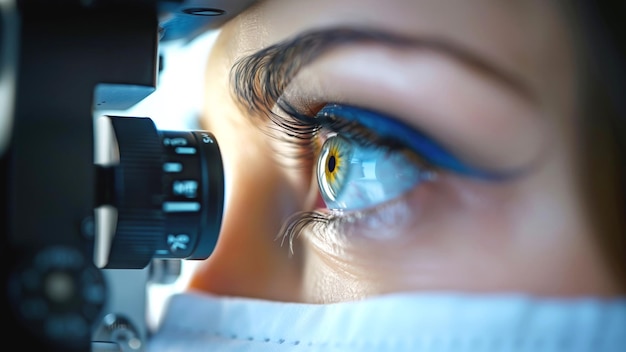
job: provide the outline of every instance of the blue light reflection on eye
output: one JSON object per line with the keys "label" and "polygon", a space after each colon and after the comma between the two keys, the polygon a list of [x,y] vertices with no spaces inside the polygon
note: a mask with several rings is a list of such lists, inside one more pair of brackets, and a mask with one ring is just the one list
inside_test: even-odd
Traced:
{"label": "blue light reflection on eye", "polygon": [[322,115],[327,114],[344,120],[356,122],[363,127],[375,132],[378,137],[385,138],[392,138],[409,149],[414,151],[434,165],[441,168],[446,169],[459,174],[482,179],[496,181],[510,178],[512,175],[508,173],[492,172],[475,168],[464,163],[454,156],[448,151],[430,138],[399,121],[375,112],[352,106],[335,104],[327,104],[317,115]]}

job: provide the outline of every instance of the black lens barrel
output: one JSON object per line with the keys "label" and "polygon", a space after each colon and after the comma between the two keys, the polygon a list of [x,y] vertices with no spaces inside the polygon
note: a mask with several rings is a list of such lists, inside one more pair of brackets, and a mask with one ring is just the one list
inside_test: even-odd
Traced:
{"label": "black lens barrel", "polygon": [[204,131],[158,131],[150,118],[109,116],[115,135],[119,152],[119,161],[116,165],[99,168],[103,186],[98,190],[101,203],[110,203],[117,211],[117,221],[115,233],[112,239],[106,268],[145,268],[153,258],[172,259],[205,259],[213,252],[220,231],[224,204],[224,173],[221,155],[217,141],[211,133]]}

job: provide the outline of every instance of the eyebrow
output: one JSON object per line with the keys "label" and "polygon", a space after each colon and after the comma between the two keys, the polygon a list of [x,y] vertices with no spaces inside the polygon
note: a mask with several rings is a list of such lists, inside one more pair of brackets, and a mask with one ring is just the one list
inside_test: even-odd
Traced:
{"label": "eyebrow", "polygon": [[532,101],[535,100],[529,88],[520,78],[513,75],[474,52],[452,42],[432,37],[414,38],[375,29],[351,28],[332,28],[305,32],[291,39],[270,46],[237,60],[231,69],[230,76],[232,92],[238,105],[251,112],[271,109],[281,96],[287,86],[302,68],[310,64],[323,54],[337,48],[353,44],[380,44],[390,47],[404,49],[404,48],[425,49],[444,54],[469,67],[500,84],[504,85],[524,98]]}

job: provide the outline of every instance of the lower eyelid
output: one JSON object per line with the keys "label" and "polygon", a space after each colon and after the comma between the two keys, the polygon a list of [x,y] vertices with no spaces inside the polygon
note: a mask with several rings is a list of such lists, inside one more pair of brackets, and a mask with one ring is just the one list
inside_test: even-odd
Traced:
{"label": "lower eyelid", "polygon": [[423,197],[422,194],[429,191],[422,189],[431,185],[421,185],[402,196],[378,206],[352,214],[346,214],[345,217],[337,217],[334,223],[334,230],[344,236],[351,238],[387,239],[396,238],[404,234],[413,227],[415,220],[423,215],[423,209],[421,203],[419,208],[412,206],[411,197]]}
{"label": "lower eyelid", "polygon": [[327,225],[321,226],[316,226],[317,231],[304,231],[313,243],[321,246],[328,247],[327,241],[346,247],[364,245],[381,241],[398,241],[413,240],[417,236],[423,235],[430,225],[453,218],[455,214],[466,213],[469,208],[475,211],[481,208],[489,210],[495,207],[494,203],[502,200],[501,194],[506,195],[509,189],[506,185],[483,181],[470,180],[452,175],[443,175],[436,180],[425,183],[416,187],[402,196],[377,206],[365,210],[348,212],[324,211],[330,219]]}
{"label": "lower eyelid", "polygon": [[303,235],[306,241],[310,243],[313,247],[327,255],[345,258],[348,250],[359,248],[369,243],[383,241],[395,241],[407,238],[407,234],[412,234],[411,228],[413,225],[417,209],[411,207],[409,198],[402,197],[379,206],[365,210],[345,213],[338,211],[325,210],[318,213],[325,219],[324,221],[306,220],[306,225],[302,226],[297,233],[291,234],[292,239],[299,235]]}
{"label": "lower eyelid", "polygon": [[308,231],[304,230],[313,241],[322,241],[317,244],[326,247],[328,240],[334,243],[348,241],[344,245],[358,239],[374,239],[379,240],[396,238],[405,233],[414,226],[414,222],[420,210],[411,205],[415,201],[414,197],[423,198],[424,190],[419,187],[426,187],[430,185],[422,185],[391,201],[366,209],[353,211],[321,210],[319,213],[324,215],[327,220],[326,224],[315,224],[307,225]]}

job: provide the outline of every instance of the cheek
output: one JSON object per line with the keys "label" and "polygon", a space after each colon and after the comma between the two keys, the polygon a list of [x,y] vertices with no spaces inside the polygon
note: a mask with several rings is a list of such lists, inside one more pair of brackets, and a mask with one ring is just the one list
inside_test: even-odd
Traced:
{"label": "cheek", "polygon": [[541,241],[532,243],[521,236],[516,226],[520,217],[527,217],[528,213],[519,203],[521,198],[518,187],[476,183],[451,178],[438,185],[414,189],[405,200],[378,212],[373,227],[370,214],[367,222],[357,222],[342,226],[340,235],[306,233],[305,299],[314,302],[328,302],[350,300],[383,293],[409,291],[450,290],[473,291],[529,290],[537,288],[528,278],[536,277],[536,261],[530,253],[546,252],[540,249]]}
{"label": "cheek", "polygon": [[[465,275],[470,267],[475,268],[492,261],[483,253],[496,253],[504,247],[507,240],[503,234],[511,233],[508,223],[506,207],[502,206],[510,195],[506,189],[486,191],[486,185],[467,186],[467,182],[449,179],[426,186],[418,187],[402,200],[378,209],[375,214],[366,214],[367,221],[348,222],[340,226],[338,233],[308,231],[302,237],[306,238],[305,300],[316,302],[327,302],[351,300],[382,293],[415,290],[448,289],[468,289]],[[473,285],[481,281],[473,275]]]}
{"label": "cheek", "polygon": [[229,100],[223,99],[220,104],[210,104],[211,109],[207,110],[207,128],[213,132],[219,143],[225,169],[226,183],[226,196],[225,209],[222,227],[216,248],[211,256],[199,266],[192,279],[189,287],[220,295],[255,297],[274,300],[293,301],[299,299],[300,271],[301,266],[300,259],[289,256],[289,246],[284,246],[276,238],[285,219],[294,212],[300,209],[301,200],[295,188],[287,181],[282,169],[275,164],[271,148],[268,147],[267,136],[249,122],[234,105],[225,104]]}
{"label": "cheek", "polygon": [[407,291],[520,292],[543,295],[584,295],[611,292],[612,288],[585,230],[570,202],[562,199],[563,195],[554,185],[540,188],[532,178],[518,183],[498,185],[488,184],[468,186],[467,181],[449,182],[444,187],[416,188],[402,205],[382,211],[375,229],[368,223],[355,223],[342,227],[342,235],[305,233],[307,242],[305,277],[306,299],[315,302],[328,302],[357,299],[378,294]]}

